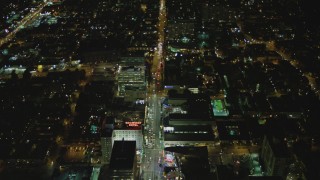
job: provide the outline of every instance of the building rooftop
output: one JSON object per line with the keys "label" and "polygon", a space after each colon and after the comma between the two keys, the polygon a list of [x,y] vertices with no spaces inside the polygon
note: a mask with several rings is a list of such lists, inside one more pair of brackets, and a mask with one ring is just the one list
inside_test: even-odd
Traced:
{"label": "building rooftop", "polygon": [[176,113],[172,113],[170,114],[169,115],[169,119],[171,120],[175,120],[175,121],[179,120],[183,121],[192,120],[197,120],[201,121],[206,120],[211,120],[208,118],[209,119],[202,117],[200,117],[196,115],[192,114],[186,114]]}
{"label": "building rooftop", "polygon": [[222,140],[245,140],[249,139],[249,136],[247,127],[244,121],[237,120],[231,121],[225,120],[227,121],[221,120],[216,122],[219,134],[219,138]]}
{"label": "building rooftop", "polygon": [[270,145],[275,156],[275,157],[282,158],[288,158],[289,156],[289,151],[287,146],[285,142],[281,139],[277,138],[273,136],[267,136],[268,141]]}
{"label": "building rooftop", "polygon": [[166,146],[165,151],[168,151],[181,154],[191,154],[196,155],[200,157],[207,157],[208,155],[208,151],[207,146],[195,147],[192,146],[188,147],[167,147]]}
{"label": "building rooftop", "polygon": [[136,150],[136,141],[126,141],[122,140],[124,141],[114,141],[114,143],[113,147],[110,161],[110,165],[109,169],[116,170],[121,170],[132,169],[134,165],[134,162]]}
{"label": "building rooftop", "polygon": [[283,178],[279,176],[250,176],[249,175],[248,180],[283,180]]}
{"label": "building rooftop", "polygon": [[214,139],[214,135],[212,131],[211,126],[195,126],[189,125],[191,126],[173,126],[174,130],[170,132],[165,133],[164,136],[164,140],[167,141],[213,141]]}
{"label": "building rooftop", "polygon": [[177,161],[180,165],[181,170],[186,179],[213,179],[213,177],[211,173],[210,172],[210,166],[208,160],[208,151],[206,146],[202,146],[204,147],[169,147],[164,150],[171,152],[174,152],[174,156],[176,157]]}

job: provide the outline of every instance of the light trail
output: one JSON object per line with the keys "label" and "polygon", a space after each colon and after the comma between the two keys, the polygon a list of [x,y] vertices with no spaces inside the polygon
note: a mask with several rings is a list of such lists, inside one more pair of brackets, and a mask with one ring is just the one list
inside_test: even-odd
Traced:
{"label": "light trail", "polygon": [[33,22],[34,18],[38,16],[41,12],[43,8],[47,6],[49,2],[45,2],[41,4],[32,12],[31,12],[26,16],[18,23],[17,22],[17,27],[12,31],[7,34],[6,37],[2,38],[0,41],[0,47],[4,44],[10,41],[15,37],[16,33],[17,33],[25,26]]}

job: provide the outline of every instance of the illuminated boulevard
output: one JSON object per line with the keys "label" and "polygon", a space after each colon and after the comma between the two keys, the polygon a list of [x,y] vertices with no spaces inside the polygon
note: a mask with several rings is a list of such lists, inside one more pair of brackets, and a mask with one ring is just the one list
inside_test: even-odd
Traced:
{"label": "illuminated boulevard", "polygon": [[0,39],[0,47],[4,44],[12,40],[19,31],[29,24],[33,22],[34,19],[39,16],[43,8],[47,6],[49,2],[44,2],[40,4],[35,10],[31,12],[26,16],[18,23],[16,28],[12,31],[7,34],[5,38]]}
{"label": "illuminated boulevard", "polygon": [[142,157],[142,162],[141,166],[140,175],[141,179],[153,179],[162,179],[162,171],[159,163],[162,157],[163,144],[160,140],[160,134],[162,131],[160,125],[160,111],[161,107],[160,102],[161,97],[160,90],[162,78],[162,67],[163,55],[164,33],[164,29],[166,22],[165,0],[161,0],[160,3],[159,19],[158,28],[158,36],[159,36],[157,48],[155,49],[152,67],[151,71],[153,76],[152,81],[148,87],[147,96],[148,99],[146,121],[145,126],[149,126],[149,130],[145,130],[145,137],[147,137],[148,144],[145,146],[144,153]]}

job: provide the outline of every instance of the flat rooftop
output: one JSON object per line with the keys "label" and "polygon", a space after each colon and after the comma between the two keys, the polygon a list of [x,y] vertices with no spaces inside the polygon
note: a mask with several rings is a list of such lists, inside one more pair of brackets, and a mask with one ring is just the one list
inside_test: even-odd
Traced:
{"label": "flat rooftop", "polygon": [[133,168],[134,164],[135,155],[136,151],[136,141],[114,141],[114,143],[111,156],[109,169],[116,170],[128,170]]}

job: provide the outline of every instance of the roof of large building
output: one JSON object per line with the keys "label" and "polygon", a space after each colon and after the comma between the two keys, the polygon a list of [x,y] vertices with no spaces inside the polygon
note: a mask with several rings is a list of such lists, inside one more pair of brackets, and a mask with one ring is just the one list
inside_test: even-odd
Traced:
{"label": "roof of large building", "polygon": [[275,157],[282,158],[288,158],[289,156],[289,152],[288,148],[286,144],[283,140],[271,135],[267,136],[268,141],[270,145],[275,156]]}
{"label": "roof of large building", "polygon": [[165,126],[169,126],[181,124],[190,125],[196,125],[211,124],[213,123],[213,119],[209,117],[204,117],[206,116],[201,117],[197,115],[191,114],[185,114],[173,113],[169,115],[170,116],[164,118],[163,121],[163,122]]}
{"label": "roof of large building", "polygon": [[174,126],[174,131],[169,133],[165,133],[164,136],[164,140],[167,141],[213,141],[214,139],[214,135],[210,126],[193,126],[189,125],[191,126]]}
{"label": "roof of large building", "polygon": [[213,134],[190,134],[192,133],[184,134],[178,134],[166,133],[164,136],[165,141],[197,141],[201,142],[202,141],[214,141],[214,137]]}
{"label": "roof of large building", "polygon": [[210,171],[210,166],[208,160],[208,151],[206,146],[201,146],[203,147],[169,147],[164,149],[167,151],[174,152],[176,159],[177,157],[177,162],[179,162],[180,163],[181,171],[187,179],[213,179],[212,175],[213,175]]}
{"label": "roof of large building", "polygon": [[104,128],[102,129],[101,130],[101,137],[111,137],[112,135],[113,129],[109,128]]}
{"label": "roof of large building", "polygon": [[205,120],[210,120],[212,119],[202,117],[192,114],[186,114],[176,113],[173,113],[169,114],[170,121],[171,120],[179,120],[183,121],[192,120],[200,120],[198,121]]}
{"label": "roof of large building", "polygon": [[208,150],[207,146],[202,146],[198,147],[190,146],[181,147],[177,146],[178,147],[167,147],[166,146],[165,151],[167,151],[183,154],[196,155],[200,157],[204,157],[207,158],[208,156]]}
{"label": "roof of large building", "polygon": [[249,176],[249,180],[283,180],[283,178],[279,176]]}
{"label": "roof of large building", "polygon": [[110,162],[110,164],[109,168],[115,170],[119,170],[132,169],[134,165],[134,162],[136,150],[136,141],[114,141]]}
{"label": "roof of large building", "polygon": [[241,120],[235,121],[229,121],[225,120],[227,121],[216,121],[219,134],[219,138],[222,140],[246,140],[250,138],[249,135],[247,126],[245,122]]}

